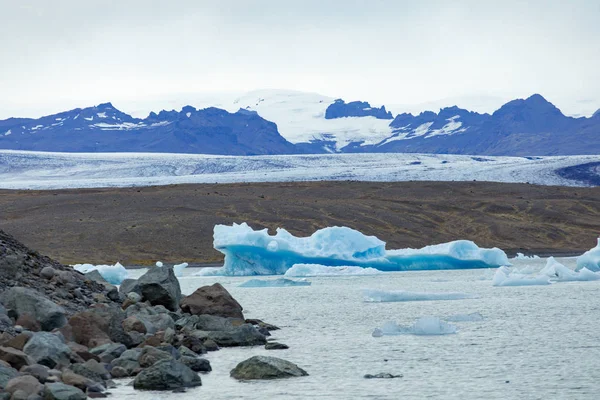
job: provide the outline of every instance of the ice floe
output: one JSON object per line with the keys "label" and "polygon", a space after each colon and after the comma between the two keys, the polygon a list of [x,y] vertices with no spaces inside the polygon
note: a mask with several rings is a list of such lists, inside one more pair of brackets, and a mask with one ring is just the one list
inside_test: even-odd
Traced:
{"label": "ice floe", "polygon": [[496,272],[493,279],[493,286],[523,286],[546,285],[550,285],[549,276],[540,274],[533,276],[516,271],[512,271],[507,267],[500,267]]}
{"label": "ice floe", "polygon": [[299,277],[331,276],[360,276],[381,274],[383,272],[376,269],[368,267],[344,266],[335,267],[316,264],[295,264],[285,272],[284,276]]}
{"label": "ice floe", "polygon": [[183,276],[183,272],[186,267],[188,267],[188,263],[184,263],[186,262],[183,263],[174,265],[173,267],[175,276],[179,277]]}
{"label": "ice floe", "polygon": [[457,333],[457,327],[446,322],[437,317],[426,316],[419,318],[412,326],[402,326],[390,321],[385,323],[381,328],[377,328],[372,332],[372,336],[375,337],[412,334],[413,335],[444,335]]}
{"label": "ice floe", "polygon": [[576,270],[578,271],[585,268],[593,272],[600,272],[600,238],[598,238],[597,246],[586,252],[584,254],[577,258],[577,266]]}
{"label": "ice floe", "polygon": [[115,285],[119,285],[122,281],[128,277],[128,271],[118,262],[114,265],[103,265],[81,264],[77,264],[72,267],[78,271],[83,273],[87,273],[92,271],[97,270],[104,279],[108,282]]}
{"label": "ice floe", "polygon": [[295,237],[284,229],[278,227],[276,235],[269,235],[267,229],[255,231],[245,223],[229,226],[217,224],[214,228],[214,247],[225,255],[224,267],[219,271],[204,271],[202,275],[264,275],[283,274],[295,264],[316,264],[335,267],[344,266],[368,267],[383,271],[395,271],[457,269],[496,267],[510,264],[506,255],[502,250],[496,248],[490,249],[479,248],[475,243],[463,240],[416,249],[386,250],[386,243],[373,236],[367,236],[358,231],[345,227],[331,227],[318,230],[309,237]]}
{"label": "ice floe", "polygon": [[243,283],[239,285],[239,287],[252,288],[277,287],[309,286],[311,285],[311,281],[302,280],[298,281],[284,278],[279,278],[274,280],[270,280],[252,279]]}
{"label": "ice floe", "polygon": [[470,299],[475,298],[474,296],[467,294],[458,292],[438,293],[434,293],[414,292],[401,290],[397,291],[376,290],[372,289],[363,289],[364,302],[396,302],[419,301],[451,300]]}
{"label": "ice floe", "polygon": [[545,267],[538,271],[533,266],[526,266],[520,269],[502,267],[497,270],[493,279],[493,286],[518,286],[547,285],[558,282],[574,282],[593,281],[600,280],[600,272],[595,272],[585,267],[575,271],[558,262],[554,257],[548,257]]}

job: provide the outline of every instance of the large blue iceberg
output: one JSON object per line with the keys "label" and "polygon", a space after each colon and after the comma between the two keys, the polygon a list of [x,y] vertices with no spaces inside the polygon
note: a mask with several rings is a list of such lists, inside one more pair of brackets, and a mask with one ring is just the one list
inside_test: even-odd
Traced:
{"label": "large blue iceberg", "polygon": [[275,235],[269,235],[267,229],[255,231],[245,223],[230,226],[218,225],[214,226],[214,248],[226,255],[224,266],[217,270],[207,270],[205,274],[224,275],[268,275],[283,274],[295,264],[318,264],[328,266],[356,266],[366,268],[374,268],[381,271],[401,271],[455,269],[492,268],[510,264],[505,253],[499,249],[481,249],[474,242],[463,240],[429,246],[419,249],[385,250],[386,243],[373,236],[367,236],[358,231],[345,227],[332,227],[319,230],[309,237],[296,237],[280,227]]}

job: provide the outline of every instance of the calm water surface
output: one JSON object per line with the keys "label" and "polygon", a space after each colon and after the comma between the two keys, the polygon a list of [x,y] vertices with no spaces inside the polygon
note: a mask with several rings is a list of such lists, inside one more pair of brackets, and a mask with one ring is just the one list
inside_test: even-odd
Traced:
{"label": "calm water surface", "polygon": [[[546,286],[516,287],[492,287],[493,270],[403,272],[364,277],[335,277],[309,278],[313,286],[277,288],[238,288],[250,277],[201,277],[187,276],[180,279],[184,295],[203,285],[221,282],[243,306],[247,318],[259,318],[283,328],[272,333],[275,339],[290,346],[290,350],[266,351],[262,347],[225,349],[207,355],[214,370],[202,376],[203,386],[180,393],[135,391],[122,380],[118,389],[111,390],[113,398],[134,399],[305,399],[309,398],[342,399],[598,399],[600,391],[600,282],[562,283]],[[460,328],[457,334],[441,336],[419,336],[407,335],[372,338],[372,330],[390,319],[407,326],[422,316],[445,316],[478,312],[486,318],[482,321],[452,323]],[[308,377],[275,381],[239,382],[229,378],[229,371],[241,361],[258,354],[280,357],[296,363],[310,373]],[[464,292],[478,297],[465,300],[388,303],[364,303],[361,292],[364,288],[434,292]],[[363,375],[381,373],[403,374],[403,378],[366,380]],[[537,265],[541,268],[546,262],[542,260],[515,262],[521,265]],[[573,259],[562,259],[566,265],[573,266]]]}

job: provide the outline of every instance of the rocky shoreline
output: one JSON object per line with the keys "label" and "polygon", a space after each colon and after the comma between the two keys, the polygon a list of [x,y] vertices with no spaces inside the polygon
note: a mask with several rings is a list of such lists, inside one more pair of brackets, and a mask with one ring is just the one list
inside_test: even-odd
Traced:
{"label": "rocky shoreline", "polygon": [[[27,248],[9,235],[0,230],[0,399],[29,400],[39,399],[56,400],[72,400],[107,397],[115,386],[113,379],[133,378],[133,388],[139,390],[183,390],[203,384],[200,374],[211,372],[210,362],[201,356],[207,352],[234,346],[264,346],[268,349],[280,349],[288,346],[268,341],[269,331],[279,329],[258,319],[245,319],[242,306],[218,283],[199,288],[189,296],[182,296],[178,281],[171,267],[153,267],[137,280],[127,279],[118,288],[108,283],[95,271],[85,275]],[[271,379],[308,375],[295,364],[277,358],[260,356],[243,361],[231,373],[232,378],[243,380],[254,379]]]}

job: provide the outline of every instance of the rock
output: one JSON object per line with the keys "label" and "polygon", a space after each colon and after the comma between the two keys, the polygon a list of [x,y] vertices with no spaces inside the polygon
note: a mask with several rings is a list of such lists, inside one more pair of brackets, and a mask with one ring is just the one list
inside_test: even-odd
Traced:
{"label": "rock", "polygon": [[12,320],[8,315],[4,314],[0,314],[0,331],[5,331],[10,328],[13,327],[14,324]]}
{"label": "rock", "polygon": [[34,332],[38,332],[42,330],[41,325],[32,315],[26,313],[19,315],[19,316],[15,323],[16,325],[20,326],[25,330],[31,331]]}
{"label": "rock", "polygon": [[139,332],[143,334],[147,333],[147,329],[144,323],[137,317],[133,315],[123,320],[122,325],[125,332],[129,332],[134,331]]}
{"label": "rock", "polygon": [[95,382],[101,382],[110,379],[111,374],[108,371],[103,364],[100,363],[95,360],[89,360],[84,363],[71,364],[70,369],[75,373],[91,380]]}
{"label": "rock", "polygon": [[57,366],[66,366],[70,364],[71,349],[56,335],[48,332],[38,332],[33,334],[31,338],[24,347],[23,352],[29,356],[35,362],[46,366],[50,368],[54,368]]}
{"label": "rock", "polygon": [[8,382],[10,380],[15,377],[19,376],[19,372],[13,368],[9,366],[1,364],[0,365],[0,389],[4,389],[4,388]]}
{"label": "rock", "polygon": [[65,369],[62,376],[62,380],[64,384],[73,386],[85,391],[90,387],[95,387],[97,383],[88,378],[78,374],[69,369]]}
{"label": "rock", "polygon": [[280,328],[274,325],[265,322],[259,319],[246,319],[245,322],[259,327],[264,328],[270,331],[277,330],[281,329]]}
{"label": "rock", "polygon": [[94,307],[87,311],[75,314],[70,318],[69,323],[73,328],[74,341],[91,348],[112,342],[121,343],[128,347],[132,345],[131,339],[123,329],[122,323],[125,318],[125,313],[119,307],[106,304],[96,304]]}
{"label": "rock", "polygon": [[268,350],[278,350],[289,349],[289,346],[286,345],[281,343],[275,342],[269,342],[265,345],[265,349]]}
{"label": "rock", "polygon": [[164,339],[163,339],[165,343],[169,343],[169,344],[173,343],[173,342],[175,338],[175,333],[174,329],[169,327],[170,328],[165,329],[164,334]]}
{"label": "rock", "polygon": [[26,396],[38,394],[43,389],[43,385],[33,376],[29,375],[25,375],[16,377],[15,377],[8,381],[5,387],[5,391],[12,394],[18,390],[25,392],[28,395]]}
{"label": "rock", "polygon": [[5,345],[7,347],[11,347],[20,350],[22,350],[33,334],[32,332],[27,331],[25,332],[20,333],[11,339],[6,342]]}
{"label": "rock", "polygon": [[261,356],[255,356],[240,363],[230,372],[230,376],[236,379],[241,380],[270,379],[275,379],[305,376],[309,374],[295,364],[285,360],[273,357]]}
{"label": "rock", "polygon": [[195,292],[183,299],[181,303],[181,308],[184,312],[195,315],[199,315],[204,314],[243,319],[242,307],[229,293],[221,284],[216,283],[211,286],[206,286],[198,288]]}
{"label": "rock", "polygon": [[138,361],[141,353],[143,349],[131,349],[126,351],[118,358],[112,361],[111,364],[112,367],[111,372],[112,377],[117,378],[126,377],[134,375],[134,372],[140,369],[141,367]]}
{"label": "rock", "polygon": [[187,347],[182,345],[178,349],[179,353],[181,357],[185,356],[192,357],[196,357],[199,355]]}
{"label": "rock", "polygon": [[179,282],[175,275],[172,267],[166,267],[160,268],[156,267],[150,269],[138,279],[137,283],[142,297],[145,301],[149,301],[153,305],[163,305],[169,310],[174,311],[178,309],[181,296],[181,292]]}
{"label": "rock", "polygon": [[367,379],[387,379],[400,378],[404,376],[402,374],[396,375],[395,375],[388,373],[379,373],[374,375],[368,374],[364,375],[364,378]]}
{"label": "rock", "polygon": [[137,284],[137,280],[135,279],[126,279],[121,282],[121,284],[119,287],[119,293],[125,296],[132,292],[136,293],[141,296],[141,292],[138,285]]}
{"label": "rock", "polygon": [[204,315],[198,315],[194,328],[198,330],[211,331],[225,331],[230,330],[237,326],[244,324],[244,321],[240,319],[220,317],[220,316],[202,314]]}
{"label": "rock", "polygon": [[119,357],[123,352],[127,350],[126,346],[122,344],[118,343],[107,345],[105,350],[98,355],[101,362],[105,363],[109,363],[113,360]]}
{"label": "rock", "polygon": [[138,360],[139,363],[142,368],[146,368],[150,367],[158,362],[157,361],[175,359],[172,355],[167,352],[148,346],[143,348],[143,349]]}
{"label": "rock", "polygon": [[124,378],[132,376],[132,371],[134,370],[129,371],[123,367],[117,366],[116,366],[112,368],[110,373],[111,373],[112,378],[117,379]]}
{"label": "rock", "polygon": [[13,310],[19,315],[28,314],[35,318],[36,321],[40,323],[42,330],[49,331],[55,328],[59,328],[67,323],[65,309],[57,305],[34,290],[22,287],[13,287],[6,290],[0,294],[0,300],[4,306]]}
{"label": "rock", "polygon": [[108,283],[103,277],[98,270],[93,270],[84,274],[85,279],[87,279],[100,283],[105,284],[103,283]]}
{"label": "rock", "polygon": [[55,269],[49,266],[42,268],[41,272],[40,270],[40,275],[41,277],[46,279],[49,280],[53,278],[55,274]]}
{"label": "rock", "polygon": [[110,299],[114,301],[120,301],[120,296],[117,287],[111,284],[104,279],[98,270],[94,270],[85,274],[85,279],[93,281],[103,285],[107,293],[106,296]]}
{"label": "rock", "polygon": [[219,346],[218,345],[215,341],[211,339],[206,339],[203,344],[207,352],[208,351],[216,351],[220,350]]}
{"label": "rock", "polygon": [[181,345],[186,347],[193,351],[195,353],[199,354],[203,354],[207,352],[205,345],[202,340],[193,336],[184,336],[182,340],[181,341]]}
{"label": "rock", "polygon": [[186,387],[201,386],[201,379],[198,374],[182,363],[171,359],[160,361],[139,373],[134,380],[133,385],[135,389],[150,390],[171,390]]}
{"label": "rock", "polygon": [[150,306],[146,303],[138,303],[128,307],[125,311],[128,318],[133,316],[139,319],[145,325],[146,333],[153,334],[159,331],[164,331],[169,328],[173,329],[176,326],[169,314],[169,312],[163,305]]}
{"label": "rock", "polygon": [[[28,400],[29,396],[30,395],[26,392],[22,390],[17,390],[13,392],[12,396],[9,397],[10,400]],[[33,395],[36,396],[38,395]]]}
{"label": "rock", "polygon": [[203,340],[209,339],[215,342],[218,346],[223,347],[249,346],[264,345],[267,343],[266,337],[259,332],[255,327],[249,324],[246,324],[227,331],[196,331],[192,332],[193,336]]}
{"label": "rock", "polygon": [[49,376],[49,368],[43,365],[39,364],[32,364],[34,365],[25,366],[19,371],[23,375],[30,375],[34,377],[41,383],[45,383]]}
{"label": "rock", "polygon": [[96,355],[92,354],[89,350],[88,347],[74,342],[69,342],[67,344],[73,353],[80,357],[85,361],[92,359],[97,360],[95,361],[100,361],[100,358]]}
{"label": "rock", "polygon": [[75,387],[67,385],[63,383],[46,383],[44,386],[44,400],[86,400],[87,398],[83,391]]}
{"label": "rock", "polygon": [[142,299],[141,295],[135,292],[129,292],[126,297],[132,304],[136,304],[142,300]]}
{"label": "rock", "polygon": [[210,363],[207,359],[197,357],[183,356],[178,360],[187,366],[191,369],[196,372],[208,372],[212,371]]}
{"label": "rock", "polygon": [[0,359],[8,363],[12,367],[18,370],[25,366],[33,364],[32,360],[23,352],[14,348],[8,347],[0,347]]}

